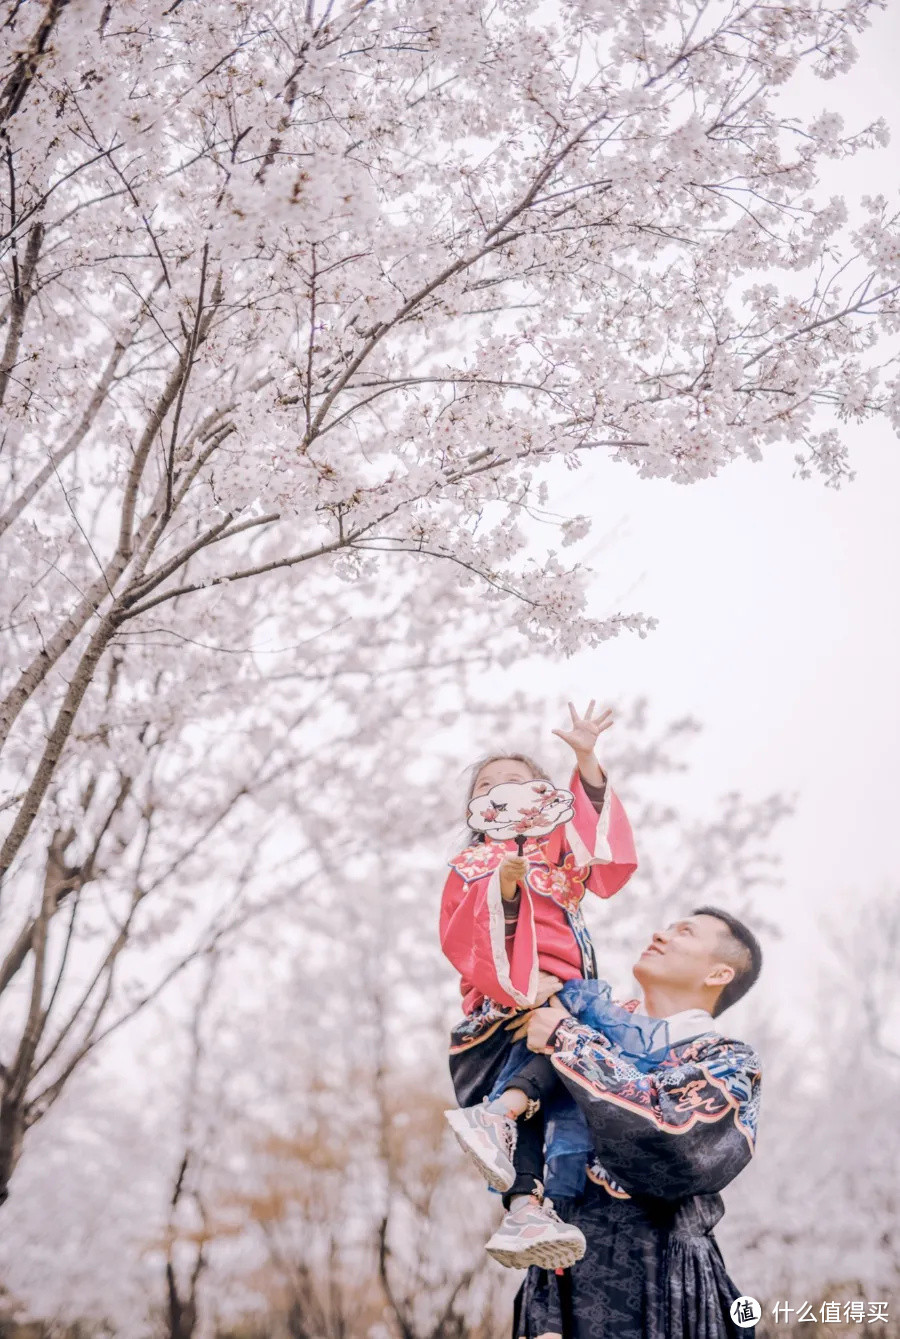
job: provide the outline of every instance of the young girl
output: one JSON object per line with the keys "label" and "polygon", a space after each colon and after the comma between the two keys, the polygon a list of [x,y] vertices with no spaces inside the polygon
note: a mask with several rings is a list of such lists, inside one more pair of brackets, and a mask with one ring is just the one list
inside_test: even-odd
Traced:
{"label": "young girl", "polygon": [[[540,839],[527,838],[520,857],[514,838],[501,840],[470,832],[470,843],[451,863],[442,898],[440,932],[443,951],[460,973],[465,1019],[452,1031],[450,1068],[460,1109],[445,1113],[458,1140],[494,1188],[503,1192],[506,1217],[486,1249],[503,1264],[563,1269],[583,1256],[586,1242],[578,1229],[561,1222],[543,1193],[546,1115],[554,1102],[554,1118],[561,1114],[545,1056],[522,1064],[522,1043],[513,1051],[517,1015],[545,1002],[565,981],[597,977],[596,958],[579,906],[587,890],[607,899],[622,887],[637,867],[630,825],[595,756],[596,739],[613,724],[610,710],[593,717],[594,700],[581,718],[569,702],[572,729],[552,731],[572,748],[576,764],[569,786],[574,796],[573,818]],[[468,801],[503,783],[550,778],[525,754],[493,755],[474,766]]]}

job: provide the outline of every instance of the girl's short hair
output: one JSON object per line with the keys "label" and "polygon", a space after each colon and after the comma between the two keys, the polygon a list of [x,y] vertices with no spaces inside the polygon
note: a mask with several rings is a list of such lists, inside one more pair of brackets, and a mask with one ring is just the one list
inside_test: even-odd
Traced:
{"label": "girl's short hair", "polygon": [[[509,751],[490,753],[476,761],[469,769],[465,800],[466,812],[473,795],[479,774],[489,763],[505,760],[511,760],[523,763],[529,767],[535,779],[542,779],[553,782],[551,778],[539,763],[529,756],[519,752]],[[464,839],[467,846],[483,839],[483,834],[466,826]]]}

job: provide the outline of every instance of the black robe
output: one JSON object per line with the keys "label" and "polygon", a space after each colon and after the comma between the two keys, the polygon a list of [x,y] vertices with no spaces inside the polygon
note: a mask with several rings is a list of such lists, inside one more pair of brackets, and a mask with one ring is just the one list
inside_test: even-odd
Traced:
{"label": "black robe", "polygon": [[552,1063],[587,1118],[598,1154],[591,1166],[584,1194],[575,1199],[559,1199],[555,1206],[563,1219],[579,1227],[587,1239],[587,1255],[562,1276],[532,1267],[517,1297],[512,1339],[557,1335],[567,1339],[752,1339],[753,1331],[730,1321],[730,1303],[741,1294],[727,1274],[713,1231],[724,1211],[719,1191],[743,1169],[754,1151],[761,1071],[756,1053],[746,1044],[710,1033],[674,1045],[658,1068],[645,1075],[621,1058],[605,1037],[568,1018],[555,1033]]}

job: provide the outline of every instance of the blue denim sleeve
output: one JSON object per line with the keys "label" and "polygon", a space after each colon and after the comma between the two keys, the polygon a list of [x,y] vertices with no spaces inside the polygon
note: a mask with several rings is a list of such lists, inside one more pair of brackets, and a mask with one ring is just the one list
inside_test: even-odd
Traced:
{"label": "blue denim sleeve", "polygon": [[599,1034],[638,1069],[647,1072],[659,1057],[668,1050],[668,1028],[665,1020],[634,1013],[612,1002],[610,984],[600,980],[575,979],[566,983],[558,993],[566,1009],[583,1024]]}

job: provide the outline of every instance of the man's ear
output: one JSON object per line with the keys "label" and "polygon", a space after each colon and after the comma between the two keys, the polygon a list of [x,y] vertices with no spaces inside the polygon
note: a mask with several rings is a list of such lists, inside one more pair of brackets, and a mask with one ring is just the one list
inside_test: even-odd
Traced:
{"label": "man's ear", "polygon": [[706,976],[703,983],[704,985],[717,986],[722,988],[735,978],[735,969],[730,965],[723,963],[718,963]]}

